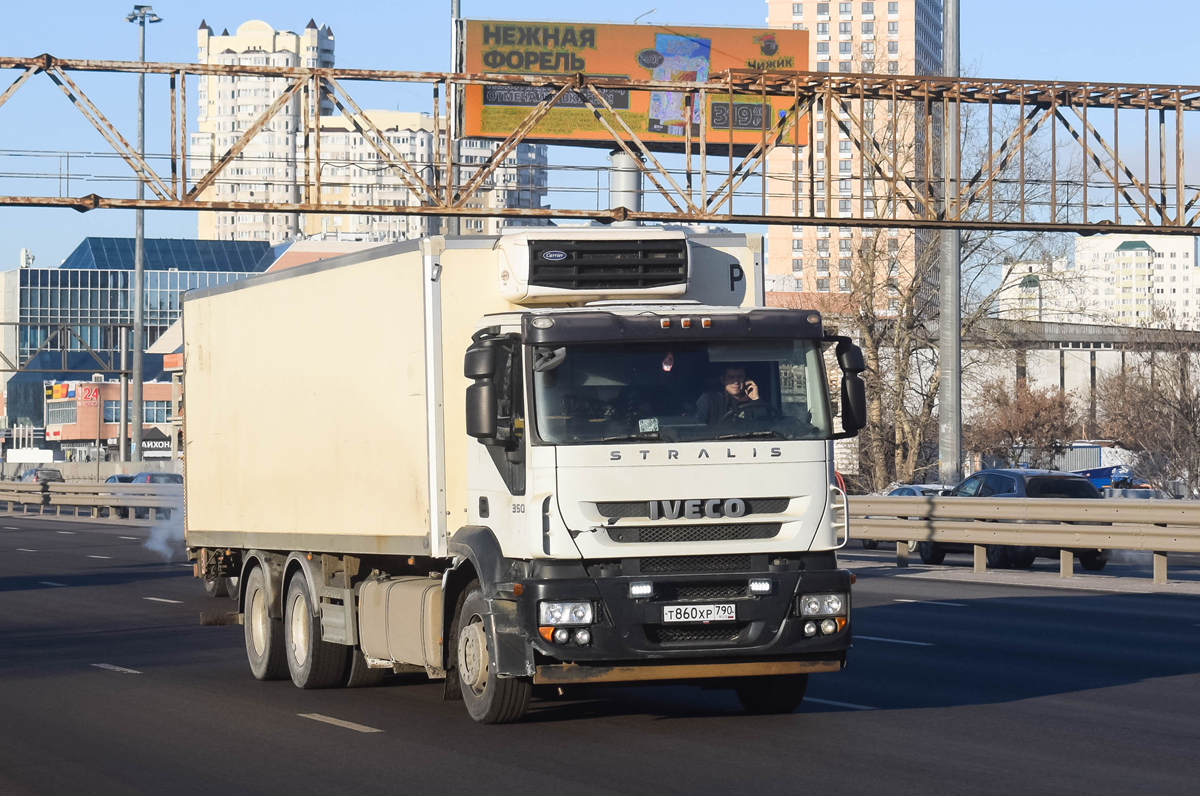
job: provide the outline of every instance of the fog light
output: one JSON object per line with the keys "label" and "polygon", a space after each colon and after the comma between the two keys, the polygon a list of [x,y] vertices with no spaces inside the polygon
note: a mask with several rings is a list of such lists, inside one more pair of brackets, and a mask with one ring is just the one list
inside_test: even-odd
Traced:
{"label": "fog light", "polygon": [[816,635],[817,631],[817,624],[813,621],[807,621],[804,626],[804,633],[806,637],[811,637]]}
{"label": "fog light", "polygon": [[749,590],[751,594],[760,595],[770,594],[773,589],[773,580],[762,578],[754,578],[749,580]]}
{"label": "fog light", "polygon": [[568,643],[571,637],[570,631],[565,628],[557,628],[553,634],[553,639],[556,643],[563,644]]}
{"label": "fog light", "polygon": [[642,598],[652,596],[654,590],[652,582],[632,582],[629,586],[630,596],[634,598]]}
{"label": "fog light", "polygon": [[577,645],[586,645],[590,643],[591,639],[591,635],[589,630],[581,628],[576,630],[574,634],[574,640]]}
{"label": "fog light", "polygon": [[826,619],[821,622],[820,628],[823,635],[829,635],[838,631],[837,623],[832,619]]}

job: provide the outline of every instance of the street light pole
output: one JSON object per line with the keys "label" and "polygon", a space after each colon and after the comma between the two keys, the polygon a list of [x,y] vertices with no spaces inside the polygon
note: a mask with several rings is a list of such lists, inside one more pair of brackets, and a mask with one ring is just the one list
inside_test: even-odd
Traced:
{"label": "street light pole", "polygon": [[[139,207],[135,212],[135,242],[134,279],[132,298],[134,306],[131,386],[132,420],[132,461],[141,462],[142,429],[144,417],[143,404],[143,362],[145,335],[144,318],[144,211]],[[162,21],[149,5],[134,5],[133,11],[124,18],[139,26],[139,61],[145,62],[146,24]],[[142,72],[138,77],[138,97],[137,138],[138,154],[145,159],[145,76]],[[144,181],[139,179],[136,186],[136,196],[139,201],[144,199]],[[123,439],[119,441],[123,448],[127,442]]]}
{"label": "street light pole", "polygon": [[[939,439],[940,481],[944,484],[957,484],[962,475],[961,424],[961,295],[960,230],[940,231],[939,362]],[[949,213],[952,198],[960,188],[953,180],[960,154],[959,129],[956,103],[946,102],[943,121],[942,157],[944,194],[942,211]],[[944,0],[943,33],[943,75],[957,77],[960,69],[959,42],[959,0]]]}

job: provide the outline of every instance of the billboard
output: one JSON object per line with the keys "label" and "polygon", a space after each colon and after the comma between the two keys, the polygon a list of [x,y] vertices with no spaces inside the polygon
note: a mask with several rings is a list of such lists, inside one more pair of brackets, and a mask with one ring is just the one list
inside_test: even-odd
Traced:
{"label": "billboard", "polygon": [[[637,80],[703,82],[728,69],[790,70],[808,67],[808,31],[799,30],[685,27],[466,20],[465,25],[465,67],[467,72],[569,76],[581,72],[591,77],[620,77]],[[701,124],[712,152],[729,144],[731,131],[736,150],[761,143],[763,127],[770,129],[779,115],[791,107],[792,98],[733,94],[732,109],[729,96],[714,89],[701,104],[698,94],[691,108],[685,92],[599,89],[607,102],[649,148],[682,152],[689,130],[694,144],[699,141]],[[512,85],[468,86],[464,90],[464,136],[483,138],[505,138],[553,91],[545,87]],[[612,137],[590,113],[579,94],[567,92],[525,140],[615,147]],[[583,95],[604,113],[603,107],[588,90]],[[805,144],[806,128],[801,125],[799,143]]]}

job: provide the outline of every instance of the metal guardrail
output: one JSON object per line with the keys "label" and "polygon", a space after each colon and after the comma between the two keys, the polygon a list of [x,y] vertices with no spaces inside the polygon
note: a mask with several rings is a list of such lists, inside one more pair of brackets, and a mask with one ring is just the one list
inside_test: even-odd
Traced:
{"label": "metal guardrail", "polygon": [[986,569],[986,546],[1003,545],[1061,548],[1060,573],[1064,578],[1073,576],[1073,552],[1078,549],[1114,549],[1150,551],[1153,555],[1153,576],[1155,584],[1167,582],[1167,553],[1200,553],[1200,501],[1149,501],[1130,499],[1083,500],[1079,499],[1023,499],[851,496],[849,500],[850,538],[897,542],[897,565],[907,566],[909,541],[969,544],[974,547],[976,572]]}
{"label": "metal guardrail", "polygon": [[[58,482],[26,483],[15,482],[0,483],[0,510],[15,513],[62,516],[117,517],[136,519],[141,510],[146,510],[147,519],[166,518],[183,507],[183,486],[170,484],[77,484]],[[62,512],[67,508],[72,510],[68,516]],[[86,515],[78,514],[81,509],[88,510]]]}

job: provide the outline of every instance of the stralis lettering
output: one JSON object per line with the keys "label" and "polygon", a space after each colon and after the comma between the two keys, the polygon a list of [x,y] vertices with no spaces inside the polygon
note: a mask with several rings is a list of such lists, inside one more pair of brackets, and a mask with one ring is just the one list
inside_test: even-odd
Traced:
{"label": "stralis lettering", "polygon": [[[724,459],[750,459],[759,458],[759,450],[756,446],[748,451],[744,450],[737,453],[731,448],[726,448]],[[675,449],[667,449],[665,452],[667,460],[681,460],[680,451]],[[712,456],[707,449],[702,448],[695,454],[695,459],[712,459]],[[778,447],[771,447],[767,454],[771,458],[777,458],[782,456],[782,450]],[[622,461],[622,452],[618,450],[611,450],[610,455],[610,461]],[[640,461],[648,461],[652,450],[639,450]]]}

